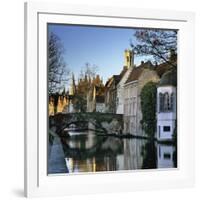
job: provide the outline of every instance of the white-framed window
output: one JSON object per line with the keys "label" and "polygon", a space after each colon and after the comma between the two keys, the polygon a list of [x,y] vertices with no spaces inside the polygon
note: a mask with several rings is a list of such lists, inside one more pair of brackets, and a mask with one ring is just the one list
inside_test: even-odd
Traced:
{"label": "white-framed window", "polygon": [[164,110],[165,112],[170,110],[170,104],[169,93],[167,92],[164,93],[164,99],[163,97],[164,103]]}
{"label": "white-framed window", "polygon": [[171,131],[171,127],[169,126],[163,126],[163,132],[170,132]]}
{"label": "white-framed window", "polygon": [[174,109],[174,93],[171,93],[170,100],[170,110],[173,111]]}
{"label": "white-framed window", "polygon": [[161,93],[159,93],[159,112],[165,111],[164,110],[164,98],[163,100],[164,95]]}
{"label": "white-framed window", "polygon": [[158,107],[159,112],[166,112],[173,111],[174,109],[174,93],[171,93],[171,95],[167,92],[164,93],[164,94],[160,92],[159,95],[159,109]]}

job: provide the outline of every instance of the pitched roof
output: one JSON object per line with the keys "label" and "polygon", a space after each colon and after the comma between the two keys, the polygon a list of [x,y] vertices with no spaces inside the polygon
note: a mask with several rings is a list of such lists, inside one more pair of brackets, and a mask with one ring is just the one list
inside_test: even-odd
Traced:
{"label": "pitched roof", "polygon": [[163,74],[168,71],[172,69],[176,69],[177,67],[176,68],[177,64],[177,55],[175,54],[173,55],[172,56],[167,62],[165,62],[161,63],[155,67],[155,69],[157,73],[159,76],[160,77],[162,77]]}
{"label": "pitched roof", "polygon": [[105,85],[105,87],[109,88],[113,81],[115,85],[120,81],[120,75],[114,75],[110,78],[109,78]]}
{"label": "pitched roof", "polygon": [[146,63],[142,62],[140,66],[136,67],[134,67],[129,76],[126,82],[124,83],[126,84],[130,82],[138,80],[140,76],[143,71],[143,69],[147,68],[154,67],[150,61],[144,62]]}
{"label": "pitched roof", "polygon": [[159,77],[163,77],[162,76],[165,72],[170,70],[172,67],[167,63],[161,63],[160,65],[156,66],[155,71],[156,69],[156,71],[159,76]]}
{"label": "pitched roof", "polygon": [[125,66],[124,66],[122,71],[120,72],[119,77],[120,75],[120,80],[121,80],[127,71],[129,69]]}
{"label": "pitched roof", "polygon": [[113,75],[113,80],[116,82],[114,83],[118,83],[120,80],[120,75]]}
{"label": "pitched roof", "polygon": [[177,86],[177,73],[176,69],[172,69],[164,73],[160,81],[159,86],[166,86],[168,85]]}
{"label": "pitched roof", "polygon": [[114,75],[110,78],[108,80],[105,85],[107,87],[109,87],[111,83],[111,82],[115,81],[114,82],[116,86],[123,77],[128,69],[125,65],[119,75]]}

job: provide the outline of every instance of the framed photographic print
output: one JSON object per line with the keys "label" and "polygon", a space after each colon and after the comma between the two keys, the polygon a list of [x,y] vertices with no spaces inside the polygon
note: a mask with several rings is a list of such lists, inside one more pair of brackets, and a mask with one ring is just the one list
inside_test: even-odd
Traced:
{"label": "framed photographic print", "polygon": [[120,191],[124,192],[145,189],[192,186],[194,181],[194,85],[194,14],[189,12],[158,11],[129,8],[109,7],[96,7],[59,4],[29,3],[25,5],[25,128],[25,196],[45,196],[110,192]]}

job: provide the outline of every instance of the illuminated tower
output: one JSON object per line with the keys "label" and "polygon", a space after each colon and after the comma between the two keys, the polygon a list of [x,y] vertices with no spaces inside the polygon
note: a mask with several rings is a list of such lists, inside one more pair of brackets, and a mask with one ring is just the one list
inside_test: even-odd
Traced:
{"label": "illuminated tower", "polygon": [[124,67],[125,65],[128,69],[129,68],[134,66],[134,52],[131,50],[126,49],[124,53],[125,62],[124,63]]}

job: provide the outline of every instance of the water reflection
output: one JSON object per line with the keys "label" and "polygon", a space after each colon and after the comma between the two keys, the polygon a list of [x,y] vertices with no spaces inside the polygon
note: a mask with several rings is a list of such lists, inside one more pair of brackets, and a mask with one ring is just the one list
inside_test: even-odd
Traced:
{"label": "water reflection", "polygon": [[176,161],[174,159],[176,153],[175,152],[175,147],[171,145],[164,145],[158,144],[157,147],[157,157],[158,159],[157,164],[158,168],[167,168],[176,167]]}
{"label": "water reflection", "polygon": [[91,131],[85,131],[87,132],[75,133],[70,133],[71,136],[66,138],[62,140],[65,157],[66,165],[70,173],[75,172],[86,172],[109,171],[125,170],[144,169],[167,168],[172,168],[176,167],[176,151],[175,147],[171,144],[159,144],[155,142],[150,142],[146,140],[142,139],[123,139],[111,137],[98,136],[95,132]]}

